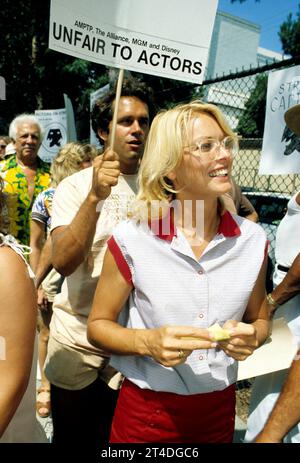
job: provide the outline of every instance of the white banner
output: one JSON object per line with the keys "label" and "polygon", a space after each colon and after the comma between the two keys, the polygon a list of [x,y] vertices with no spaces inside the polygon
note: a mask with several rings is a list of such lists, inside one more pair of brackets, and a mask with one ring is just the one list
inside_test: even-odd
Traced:
{"label": "white banner", "polygon": [[62,147],[66,144],[68,139],[67,134],[67,118],[66,109],[48,110],[36,110],[35,115],[43,126],[45,130],[44,137],[40,148],[38,154],[39,157],[46,162],[51,162],[61,147]]}
{"label": "white banner", "polygon": [[284,115],[285,111],[296,104],[300,104],[300,66],[295,66],[290,68],[273,72],[269,74],[267,96],[265,125],[260,165],[259,174],[291,174],[300,173],[300,137],[298,137],[285,126]]}
{"label": "white banner", "polygon": [[109,66],[200,84],[203,79],[218,1],[214,0],[146,0],[83,0],[51,0],[49,36],[49,48],[73,56]]}

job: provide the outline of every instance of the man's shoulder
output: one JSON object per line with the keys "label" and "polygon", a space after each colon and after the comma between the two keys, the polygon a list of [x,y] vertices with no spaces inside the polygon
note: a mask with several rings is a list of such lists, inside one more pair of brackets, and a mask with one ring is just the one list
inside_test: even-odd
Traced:
{"label": "man's shoulder", "polygon": [[75,189],[77,193],[83,192],[85,194],[90,188],[92,180],[93,167],[88,167],[90,168],[83,169],[67,177],[60,182],[56,190],[56,191],[61,192],[59,191],[73,190]]}
{"label": "man's shoulder", "polygon": [[35,200],[35,202],[37,202],[45,199],[49,199],[53,198],[55,192],[55,188],[51,187],[48,188],[40,192],[37,196]]}

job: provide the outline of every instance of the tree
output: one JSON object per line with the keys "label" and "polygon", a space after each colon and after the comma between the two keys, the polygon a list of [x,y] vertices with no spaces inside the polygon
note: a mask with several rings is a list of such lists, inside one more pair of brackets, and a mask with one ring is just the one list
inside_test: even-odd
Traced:
{"label": "tree", "polygon": [[286,20],[280,27],[279,36],[282,43],[283,52],[293,57],[300,56],[300,3],[298,6],[299,10],[296,15],[296,19],[294,21],[292,13],[289,14]]}
{"label": "tree", "polygon": [[[64,107],[63,92],[70,97],[74,107],[78,138],[86,140],[89,136],[89,96],[91,92],[109,82],[109,68],[102,65],[79,59],[48,49],[49,22],[50,0],[20,0],[16,3],[9,0],[1,0],[0,17],[1,32],[0,37],[0,75],[6,79],[6,101],[0,101],[0,133],[5,133],[11,120],[18,114],[25,112],[33,112],[37,109],[55,109]],[[183,82],[146,75],[132,73],[139,78],[147,82],[153,89],[156,96],[158,108],[165,107],[175,102],[186,101],[191,97],[194,86]]]}
{"label": "tree", "polygon": [[[1,28],[0,41],[0,75],[4,77],[6,82],[6,101],[1,101],[0,133],[7,131],[9,122],[18,114],[25,112],[32,112],[36,109],[55,109],[64,107],[63,92],[71,98],[79,125],[83,128],[83,133],[79,133],[79,138],[87,138],[89,134],[89,102],[86,97],[92,91],[108,82],[108,72],[105,66],[78,59],[50,50],[48,46],[50,0],[39,1],[35,0],[22,0],[18,2],[12,2],[8,0],[1,0],[0,19]],[[80,123],[84,118],[85,124]]]}
{"label": "tree", "polygon": [[[240,134],[245,137],[262,137],[264,129],[265,110],[266,104],[267,82],[267,75],[262,75],[257,77],[256,84],[245,106],[245,110],[240,120],[237,128]],[[294,57],[300,56],[300,4],[299,6],[299,10],[294,21],[292,13],[290,13],[280,27],[279,35],[284,53],[288,54]]]}
{"label": "tree", "polygon": [[267,82],[267,74],[262,74],[257,76],[256,80],[256,84],[254,88],[251,93],[249,98],[245,105],[245,110],[238,123],[237,130],[239,134],[246,138],[262,138],[263,136],[265,116],[266,104]]}

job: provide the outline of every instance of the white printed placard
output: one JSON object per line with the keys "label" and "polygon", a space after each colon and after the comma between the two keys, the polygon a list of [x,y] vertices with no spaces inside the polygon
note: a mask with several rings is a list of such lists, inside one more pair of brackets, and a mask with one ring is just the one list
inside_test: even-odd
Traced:
{"label": "white printed placard", "polygon": [[58,152],[60,148],[61,148],[66,144],[68,139],[67,134],[67,117],[66,110],[64,107],[63,109],[49,110],[36,110],[35,115],[39,120],[45,130],[44,137],[40,148],[38,154],[39,157],[46,162],[51,162]]}
{"label": "white printed placard", "polygon": [[185,3],[181,0],[92,0],[51,0],[49,36],[49,48],[73,56],[109,66],[200,84],[203,80],[218,1],[214,0],[189,0]]}
{"label": "white printed placard", "polygon": [[293,66],[293,67],[270,73],[268,79],[268,84],[266,110],[265,124],[262,150],[259,170],[259,174],[277,175],[292,174],[300,173],[300,137],[298,137],[285,125],[284,114],[290,107],[300,103],[300,66]]}
{"label": "white printed placard", "polygon": [[298,350],[297,344],[284,318],[278,318],[273,321],[272,333],[268,340],[264,344],[254,351],[254,353],[245,360],[239,362],[238,375],[238,381],[263,375],[273,372],[289,368]]}

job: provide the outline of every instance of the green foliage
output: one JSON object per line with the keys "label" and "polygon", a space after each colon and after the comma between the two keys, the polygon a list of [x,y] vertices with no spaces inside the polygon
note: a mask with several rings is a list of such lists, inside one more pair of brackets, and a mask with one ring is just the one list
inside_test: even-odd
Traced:
{"label": "green foliage", "polygon": [[294,21],[292,13],[290,13],[287,17],[286,21],[280,26],[279,36],[282,43],[283,52],[290,55],[293,57],[300,56],[300,3],[298,6],[299,10]]}
{"label": "green foliage", "polygon": [[[109,70],[104,66],[50,50],[48,44],[50,5],[50,0],[20,0],[16,3],[9,0],[1,0],[0,17],[1,30],[0,39],[0,75],[6,79],[6,101],[0,101],[0,132],[5,133],[11,120],[18,114],[25,112],[33,112],[37,109],[58,109],[64,106],[63,94],[67,93],[73,104],[79,139],[87,139],[89,135],[89,117],[90,93],[109,82]],[[186,101],[190,99],[194,86],[183,82],[146,75],[133,73],[135,76],[145,81],[153,88],[158,108],[167,107],[180,101]]]}
{"label": "green foliage", "polygon": [[[63,92],[70,97],[74,107],[76,120],[84,133],[79,133],[79,138],[87,138],[89,130],[89,101],[86,95],[108,82],[108,74],[105,66],[78,59],[49,49],[48,44],[50,0],[22,0],[14,3],[9,0],[1,0],[0,17],[1,30],[0,41],[0,75],[6,79],[6,101],[0,101],[0,132],[7,131],[9,123],[15,115],[25,112],[32,112],[36,109],[55,109],[64,107]],[[83,118],[86,120],[84,124],[80,123]]]}
{"label": "green foliage", "polygon": [[253,89],[247,102],[245,105],[245,110],[239,121],[237,128],[239,134],[246,138],[262,138],[263,136],[265,116],[266,103],[267,83],[267,74],[260,74],[256,79],[256,84],[254,89]]}

